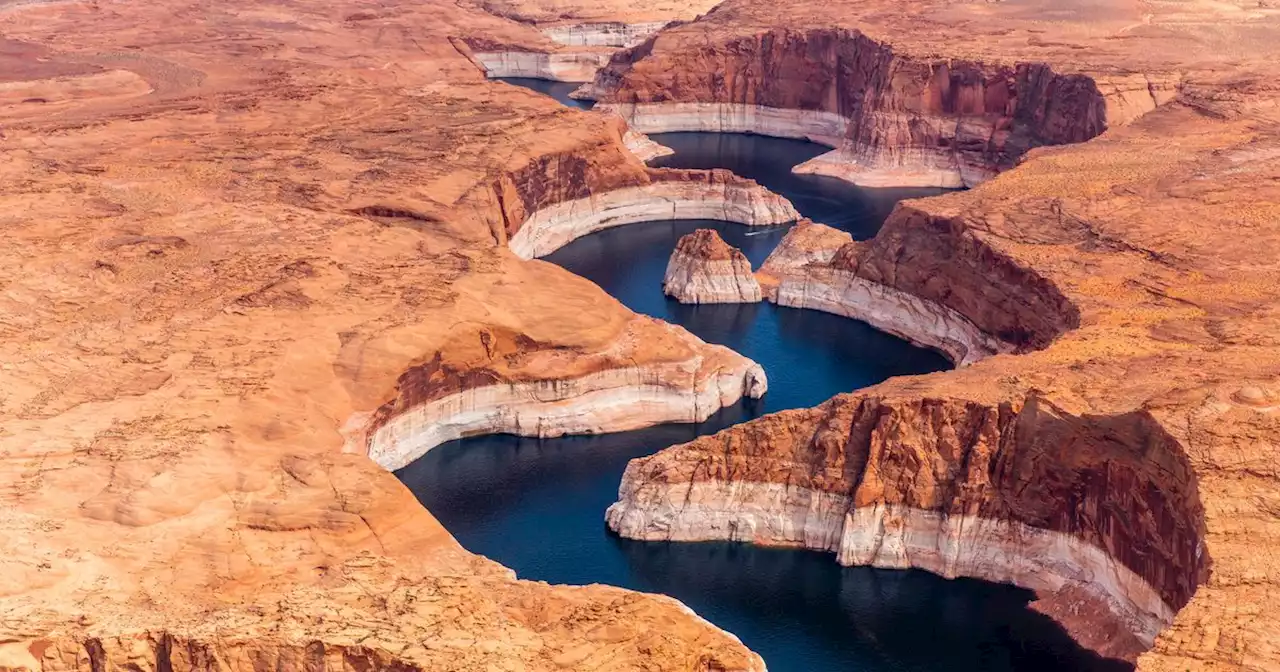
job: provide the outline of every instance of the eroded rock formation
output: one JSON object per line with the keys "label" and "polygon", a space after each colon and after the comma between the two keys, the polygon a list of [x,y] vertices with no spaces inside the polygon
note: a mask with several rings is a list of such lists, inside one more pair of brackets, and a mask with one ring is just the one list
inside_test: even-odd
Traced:
{"label": "eroded rock formation", "polygon": [[688,0],[681,2],[652,2],[629,4],[625,2],[583,3],[561,0],[487,0],[476,9],[534,28],[516,40],[504,39],[505,35],[496,31],[469,30],[465,42],[475,51],[474,60],[491,78],[508,77],[526,77],[568,82],[590,82],[618,49],[639,44],[670,23],[690,20],[714,6],[715,0]]}
{"label": "eroded rock formation", "polygon": [[1145,72],[1117,71],[1102,57],[1096,69],[1068,50],[1046,52],[1043,61],[1005,56],[999,40],[983,55],[938,54],[930,42],[917,46],[913,37],[895,32],[893,17],[865,4],[842,2],[821,13],[821,20],[808,13],[746,1],[725,3],[696,22],[662,32],[649,41],[616,55],[589,88],[602,109],[617,111],[639,132],[690,131],[748,132],[812,140],[835,149],[795,168],[796,172],[834,176],[864,186],[963,186],[976,184],[1013,165],[1032,147],[1086,141],[1108,128],[1124,124],[1175,97],[1181,76],[1171,67],[1153,67]]}
{"label": "eroded rock formation", "polygon": [[[763,670],[763,660],[674,601],[600,586],[559,587],[523,581],[462,549],[389,473],[342,445],[421,374],[444,387],[514,369],[531,381],[572,374],[634,337],[682,344],[670,352],[641,349],[639,367],[675,368],[716,351],[639,320],[591,284],[506,248],[534,212],[599,193],[646,186],[656,178],[624,148],[622,124],[484,81],[468,45],[555,54],[592,48],[557,45],[537,27],[464,3],[201,3],[170,0],[151,3],[9,3],[0,13],[0,171],[6,239],[0,254],[0,484],[4,495],[0,667],[33,670],[140,668],[659,669]],[[1076,147],[1026,152],[1019,165],[974,190],[912,205],[882,235],[844,256],[855,276],[943,305],[1017,349],[944,374],[896,380],[814,410],[777,415],[692,445],[728,448],[707,464],[742,464],[697,495],[710,511],[758,498],[764,478],[787,472],[819,490],[872,503],[839,533],[848,561],[933,563],[942,572],[1011,570],[976,549],[1000,549],[1005,560],[1047,541],[1064,586],[1038,603],[1090,647],[1114,638],[1077,622],[1106,587],[1107,611],[1146,610],[1141,584],[1177,613],[1137,664],[1147,672],[1280,669],[1279,547],[1280,379],[1276,82],[1277,20],[1265,3],[1092,4],[729,0],[708,17],[634,48],[616,103],[789,104],[846,118],[834,71],[865,61],[825,59],[850,47],[839,34],[888,46],[901,75],[863,114],[836,139],[892,139],[863,147],[881,170],[936,169],[925,160],[942,148],[960,175],[1015,160],[1020,139],[1084,138],[1098,130],[1098,89],[1107,131]],[[569,23],[650,21],[629,7],[548,0],[548,14]],[[1045,106],[1015,101],[1025,119],[986,106],[1010,91],[1009,71],[1014,93],[1044,91]],[[1090,566],[1093,548],[1114,561],[1078,586],[1068,569]],[[634,468],[630,493],[658,492],[663,476]],[[809,60],[789,35],[833,35]],[[983,538],[1018,541],[977,546],[955,521],[982,524]],[[673,465],[666,483],[683,478],[677,449],[644,463]],[[759,521],[790,516],[782,498],[770,499]],[[830,116],[801,119],[802,131],[824,136]],[[993,140],[973,144],[961,121],[994,131]],[[831,77],[790,66],[828,63]],[[955,456],[998,467],[985,474]],[[1142,582],[1116,592],[1127,571]],[[1143,636],[1143,618],[1120,625]]]}
{"label": "eroded rock formation", "polygon": [[967,576],[1022,585],[1049,595],[1068,586],[1106,604],[1137,641],[1126,637],[1107,642],[1101,653],[1131,658],[1148,646],[1209,573],[1203,545],[1204,518],[1192,470],[1180,446],[1143,413],[1113,418],[1074,417],[1033,394],[1018,403],[989,406],[959,401],[924,399],[893,401],[870,395],[838,399],[817,410],[786,412],[631,463],[624,477],[619,500],[606,515],[611,527],[626,537],[657,540],[730,540],[832,551],[840,564],[924,569],[950,577]]}
{"label": "eroded rock formation", "polygon": [[[802,264],[796,283],[837,271],[946,308],[1021,354],[990,357],[952,372],[891,381],[811,410],[779,413],[632,463],[608,522],[624,535],[652,539],[728,539],[829,550],[843,563],[919,567],[948,576],[977,576],[1031,587],[1042,595],[1036,607],[1060,621],[1081,643],[1109,656],[1138,660],[1140,669],[1167,670],[1197,660],[1232,661],[1263,670],[1280,662],[1265,644],[1274,628],[1263,617],[1272,575],[1243,549],[1272,547],[1269,506],[1244,501],[1239,488],[1271,492],[1276,480],[1253,471],[1280,445],[1280,405],[1270,403],[1280,372],[1269,325],[1280,299],[1271,283],[1278,266],[1263,250],[1280,241],[1269,210],[1223,208],[1210,194],[1256,194],[1277,170],[1277,129],[1235,135],[1242,128],[1260,129],[1232,95],[1160,110],[1124,129],[1080,145],[1033,153],[1022,165],[971,191],[901,204],[876,238],[861,244],[810,228],[785,256]],[[1197,147],[1173,147],[1163,140],[1174,128],[1215,140]],[[1185,208],[1195,227],[1167,228],[1171,213]],[[1238,599],[1248,605],[1249,617],[1220,618]],[[774,262],[781,295],[794,264]],[[1239,225],[1253,232],[1247,242],[1225,233]],[[1211,637],[1217,622],[1226,624],[1229,639]]]}
{"label": "eroded rock formation", "polygon": [[628,130],[624,135],[624,142],[629,151],[643,162],[647,162],[655,158],[673,154],[673,150],[652,140],[647,135]]}
{"label": "eroded rock formation", "polygon": [[510,247],[518,255],[525,259],[543,256],[582,236],[611,227],[647,221],[690,219],[714,219],[751,226],[778,225],[796,220],[799,216],[789,201],[749,180],[723,170],[691,171],[668,169],[649,169],[644,184],[605,191],[595,191],[582,198],[563,201],[532,211],[511,236]]}
{"label": "eroded rock formation", "polygon": [[604,52],[587,52],[551,53],[503,50],[499,51],[476,51],[474,57],[490,78],[531,78],[567,82],[582,82],[591,81],[598,69],[608,62],[610,55]]}
{"label": "eroded rock formation", "polygon": [[[669,326],[633,314],[592,284],[549,264],[521,260],[505,246],[528,212],[609,189],[648,184],[654,178],[624,147],[620,121],[566,110],[549,99],[486,81],[455,36],[481,33],[506,44],[542,39],[527,27],[449,3],[284,5],[176,2],[102,6],[78,3],[28,4],[0,9],[0,150],[7,241],[0,253],[0,491],[4,491],[0,667],[25,670],[358,667],[413,670],[626,668],[763,670],[761,658],[674,600],[603,587],[556,587],[516,580],[510,570],[466,552],[391,474],[364,455],[357,437],[373,417],[393,425],[414,394],[455,396],[458,411],[474,411],[496,385],[515,391],[518,421],[540,414],[519,396],[537,385],[543,408],[590,408],[565,390],[604,395],[643,416],[649,399],[631,393],[640,382],[666,403],[652,419],[694,418],[743,392],[748,361]],[[501,421],[456,419],[451,431],[502,429]]]}
{"label": "eroded rock formation", "polygon": [[663,292],[683,303],[747,303],[760,301],[762,297],[760,285],[752,274],[750,262],[740,250],[728,245],[713,229],[700,229],[680,239],[669,261],[663,283]]}
{"label": "eroded rock formation", "polygon": [[[538,437],[616,432],[673,422],[700,423],[719,410],[744,398],[760,398],[768,390],[765,374],[761,366],[724,347],[705,344],[684,329],[637,315],[605,351],[566,352],[563,345],[536,342],[521,334],[512,335],[488,330],[460,336],[461,342],[450,343],[427,362],[410,367],[398,380],[395,398],[367,416],[354,418],[349,424],[346,451],[364,453],[389,471],[401,468],[445,441],[474,435],[500,433]],[[647,352],[668,353],[656,361]]]}
{"label": "eroded rock formation", "polygon": [[[769,300],[784,306],[820,310],[860,320],[919,345],[940,351],[958,365],[968,365],[993,354],[1015,350],[1015,346],[985,332],[961,313],[926,295],[925,290],[909,280],[904,282],[905,290],[880,280],[885,277],[874,262],[896,252],[885,249],[883,242],[892,237],[895,227],[914,228],[910,218],[893,218],[878,243],[869,247],[852,241],[850,235],[820,224],[805,221],[790,230],[760,269],[760,284],[766,287]],[[956,248],[938,239],[929,246],[912,245],[913,253],[921,257],[914,265],[933,270],[958,261]],[[929,279],[935,283],[945,282],[946,275]],[[978,258],[975,264],[985,268],[986,258]],[[1063,317],[1069,324],[1072,317]]]}

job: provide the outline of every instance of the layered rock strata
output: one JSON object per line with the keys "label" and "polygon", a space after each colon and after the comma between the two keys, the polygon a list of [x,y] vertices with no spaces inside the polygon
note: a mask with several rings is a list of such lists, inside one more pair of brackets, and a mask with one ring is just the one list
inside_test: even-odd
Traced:
{"label": "layered rock strata", "polygon": [[644,134],[628,130],[624,136],[624,143],[628,150],[642,162],[646,162],[659,157],[673,154],[675,150],[654,141]]}
{"label": "layered rock strata", "polygon": [[[1280,438],[1280,359],[1271,325],[1280,311],[1277,260],[1265,250],[1280,242],[1275,210],[1259,200],[1274,198],[1280,128],[1253,115],[1271,104],[1270,89],[1198,94],[1194,105],[1173,105],[1078,146],[1036,150],[1014,169],[972,190],[901,204],[874,240],[848,243],[830,232],[810,231],[774,272],[802,263],[800,276],[842,273],[948,309],[1019,354],[986,358],[950,372],[893,380],[813,409],[775,414],[632,463],[608,519],[612,527],[631,537],[660,539],[727,539],[829,550],[842,563],[927,569],[948,576],[975,576],[1027,586],[1040,593],[1034,607],[1058,620],[1082,644],[1106,656],[1138,661],[1138,669],[1269,669],[1280,665],[1272,594],[1279,575],[1256,551],[1278,545],[1269,494],[1280,489],[1268,465]],[[1174,128],[1202,139],[1193,145],[1167,142]],[[1172,216],[1197,224],[1169,229]]]}
{"label": "layered rock strata", "polygon": [[440,355],[426,388],[441,397],[510,385],[530,408],[530,381],[581,391],[589,379],[609,405],[597,414],[646,416],[655,397],[660,410],[694,417],[742,391],[747,361],[628,310],[594,285],[552,265],[518,259],[505,245],[527,210],[652,179],[622,144],[622,123],[484,80],[458,36],[481,34],[495,44],[537,45],[537,31],[456,3],[346,3],[272,5],[234,0],[217,5],[170,0],[98,7],[76,2],[10,5],[0,12],[0,127],[6,244],[0,247],[0,512],[0,667],[14,670],[119,669],[564,669],[764,670],[760,657],[674,600],[601,586],[565,587],[517,580],[511,571],[465,551],[392,475],[363,454],[344,453],[344,431],[352,438]]}
{"label": "layered rock strata", "polygon": [[510,238],[509,247],[518,255],[526,259],[544,256],[577,238],[611,227],[647,221],[691,219],[714,219],[751,226],[775,225],[794,221],[800,216],[787,199],[763,188],[753,181],[738,177],[727,171],[650,170],[647,184],[596,192],[583,198],[562,201],[532,211]]}
{"label": "layered rock strata", "polygon": [[816,27],[780,11],[751,34],[743,15],[761,14],[759,6],[730,1],[692,24],[671,29],[640,45],[616,55],[589,88],[601,108],[619,113],[640,133],[683,131],[745,132],[811,140],[835,149],[795,168],[796,172],[828,175],[866,186],[968,187],[1014,165],[1031,147],[1085,141],[1109,127],[1119,126],[1173,98],[1180,77],[1164,71],[1137,74],[1082,70],[1069,60],[1041,62],[990,58],[940,58],[927,50],[900,49],[903,36],[876,30],[883,16],[856,17],[874,10],[848,2],[828,15],[849,28]]}
{"label": "layered rock strata", "polygon": [[[542,438],[623,431],[672,422],[697,423],[744,398],[760,399],[768,389],[765,373],[758,364],[722,346],[707,345],[682,328],[637,316],[607,352],[583,353],[576,372],[559,370],[554,378],[530,377],[528,370],[553,370],[554,362],[565,358],[563,348],[540,353],[537,344],[508,343],[492,334],[484,348],[491,358],[521,358],[521,369],[468,366],[444,359],[441,353],[422,365],[412,367],[398,379],[395,398],[369,415],[352,418],[345,451],[364,453],[387,470],[400,469],[443,442],[474,435],[502,433]],[[644,349],[683,352],[683,357],[641,364]]]}
{"label": "layered rock strata", "polygon": [[686,304],[721,303],[753,303],[762,300],[761,289],[752,272],[750,262],[741,251],[728,245],[713,229],[700,229],[680,239],[668,263],[663,283],[664,293]]}
{"label": "layered rock strata", "polygon": [[819,310],[860,320],[919,345],[937,350],[962,367],[997,353],[1013,351],[1015,347],[984,332],[961,313],[938,302],[858,275],[863,246],[853,242],[850,235],[820,224],[802,222],[790,230],[762,267],[759,274],[769,300],[783,306]]}
{"label": "layered rock strata", "polygon": [[543,29],[544,33],[555,42],[569,46],[585,46],[630,47],[640,43],[663,28],[667,23],[660,21],[654,22],[628,23],[618,22],[588,23],[554,26]]}
{"label": "layered rock strata", "polygon": [[840,564],[923,569],[949,577],[965,576],[1020,585],[1048,595],[1070,587],[1109,607],[1126,636],[1107,643],[1102,653],[1131,658],[1147,647],[1208,575],[1208,563],[1203,547],[1204,521],[1193,472],[1179,446],[1144,416],[1102,419],[1075,417],[1033,395],[1017,404],[994,407],[949,400],[890,401],[872,394],[837,400],[815,410],[783,413],[630,463],[617,501],[605,516],[611,528],[628,538],[683,541],[728,540],[832,551]]}
{"label": "layered rock strata", "polygon": [[[651,180],[621,144],[622,126],[483,81],[459,37],[512,50],[558,50],[538,29],[459,2],[217,3],[165,0],[147,3],[9,3],[0,14],[1,139],[5,244],[0,246],[0,516],[5,553],[0,560],[0,667],[29,670],[219,667],[230,670],[271,668],[764,670],[759,657],[673,600],[598,586],[564,587],[524,581],[461,548],[394,478],[364,456],[342,453],[344,422],[393,402],[399,376],[439,354],[459,371],[497,370],[538,379],[579,376],[634,325],[635,316],[590,284],[545,264],[522,261],[504,247],[533,210]],[[730,0],[694,28],[667,31],[691,57],[672,58],[663,37],[650,43],[664,77],[692,83],[685,89],[650,87],[645,102],[771,103],[726,95],[751,80],[774,81],[807,97],[800,109],[841,111],[813,72],[762,61],[747,71],[726,44],[779,30],[855,29],[912,63],[1038,64],[1095,82],[1107,103],[1106,132],[1079,146],[1026,153],[1019,165],[976,189],[912,205],[910,216],[859,260],[857,275],[947,306],[1020,351],[942,374],[896,380],[830,404],[830,418],[855,417],[866,399],[881,398],[884,455],[856,488],[830,487],[832,493],[916,492],[876,517],[890,527],[913,509],[1010,522],[1083,540],[1143,579],[1177,615],[1137,663],[1142,672],[1280,670],[1280,585],[1277,460],[1280,449],[1280,298],[1276,65],[1280,59],[1276,11],[1259,2],[1102,3]],[[805,457],[811,490],[844,478],[844,442],[814,441],[827,410],[779,415],[791,429],[749,435],[762,458],[715,477],[734,484]],[[1026,432],[998,424],[1002,460],[989,476],[951,458],[972,441],[953,414],[1026,418],[1030,398],[1039,408]],[[1110,640],[1078,601],[1074,583],[1036,603],[1090,647]],[[545,0],[553,20],[639,22],[636,8]],[[1187,556],[1195,509],[1181,498],[1182,454],[1203,507],[1202,552]],[[636,350],[642,365],[690,360],[686,347]],[[1167,95],[1170,78],[1178,98],[1124,128],[1113,122]],[[733,441],[764,422],[724,433],[724,461],[747,452]],[[1014,124],[1076,123],[1050,107]],[[937,441],[915,441],[937,417]],[[1010,491],[1008,473],[1035,473]],[[854,62],[813,59],[836,71]],[[1042,491],[1043,512],[1026,495]]]}
{"label": "layered rock strata", "polygon": [[475,59],[483,68],[488,78],[531,78],[565,82],[586,82],[591,80],[599,69],[608,62],[610,55],[606,52],[552,52],[548,53],[527,51],[480,51],[473,54]]}

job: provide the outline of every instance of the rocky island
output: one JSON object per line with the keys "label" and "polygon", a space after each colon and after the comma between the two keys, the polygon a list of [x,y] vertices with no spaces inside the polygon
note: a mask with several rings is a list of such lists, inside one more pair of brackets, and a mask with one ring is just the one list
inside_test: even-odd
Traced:
{"label": "rocky island", "polygon": [[[799,169],[865,185],[970,185],[966,191],[901,204],[873,240],[855,242],[811,224],[798,229],[759,273],[762,294],[789,305],[846,314],[950,354],[956,371],[893,379],[810,408],[770,415],[631,463],[607,522],[624,536],[647,539],[724,539],[831,551],[833,562],[926,570],[1020,584],[1084,646],[1152,672],[1280,669],[1280,475],[1280,90],[1280,10],[1256,0],[1122,3],[728,0],[715,6],[589,2],[100,2],[0,2],[0,174],[6,244],[0,247],[0,484],[4,494],[0,666],[6,669],[614,669],[763,671],[764,660],[674,599],[603,586],[534,583],[463,549],[387,470],[453,437],[497,431],[549,436],[697,419],[767,386],[754,362],[675,327],[631,312],[593,284],[535,258],[594,230],[645,220],[704,216],[763,226],[798,218],[786,200],[732,174],[647,168],[631,150],[636,133],[681,130],[744,131],[816,140],[832,150]],[[504,74],[583,80],[606,114],[578,112],[486,78]]]}
{"label": "rocky island", "polygon": [[712,229],[700,229],[681,238],[669,261],[663,284],[664,292],[682,303],[733,303],[758,302],[762,299],[760,286],[753,275],[750,263],[741,251],[730,246]]}

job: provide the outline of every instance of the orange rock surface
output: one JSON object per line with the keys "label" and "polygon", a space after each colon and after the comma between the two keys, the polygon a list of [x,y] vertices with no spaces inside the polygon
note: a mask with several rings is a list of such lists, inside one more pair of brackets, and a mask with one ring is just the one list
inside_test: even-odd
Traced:
{"label": "orange rock surface", "polygon": [[[668,325],[634,315],[593,285],[547,263],[521,260],[505,248],[508,233],[531,209],[615,185],[643,183],[649,173],[624,150],[619,122],[570,110],[515,87],[485,81],[455,36],[519,41],[533,32],[527,27],[449,3],[68,3],[0,6],[0,199],[6,243],[0,247],[0,514],[5,552],[0,561],[0,667],[26,669],[298,668],[312,666],[418,669],[760,669],[758,657],[672,600],[600,586],[570,588],[515,580],[509,570],[465,552],[392,476],[361,455],[341,453],[347,420],[390,401],[403,372],[439,357],[453,369],[483,368],[520,379],[557,378],[594,368],[622,335],[648,343],[627,365],[685,361],[692,346]],[[520,358],[534,348],[561,352],[558,358]]]}
{"label": "orange rock surface", "polygon": [[[624,147],[618,119],[572,111],[514,87],[484,81],[470,46],[559,49],[535,28],[471,5],[436,2],[97,2],[0,4],[0,202],[6,240],[0,251],[0,512],[6,553],[0,560],[0,667],[31,669],[335,667],[433,669],[762,669],[761,659],[672,600],[600,586],[573,588],[518,581],[501,567],[465,552],[393,477],[362,456],[340,452],[348,419],[392,401],[400,375],[440,358],[459,370],[486,367],[524,380],[586,369],[625,332],[669,344],[670,327],[633,315],[593,285],[544,262],[518,260],[504,245],[526,215],[545,205],[651,179]],[[999,128],[1004,113],[943,96],[952,78],[913,80],[949,58],[978,66],[951,70],[973,80],[1038,62],[1086,89],[1087,133],[1040,122],[1076,120],[1074,113],[1031,115],[1040,140],[1089,142],[1050,150],[1001,143],[977,152],[1006,173],[974,190],[904,205],[877,238],[842,259],[861,276],[944,305],[1022,349],[946,373],[898,380],[665,452],[652,461],[701,460],[708,447],[741,446],[716,460],[766,459],[759,473],[817,473],[866,446],[809,440],[823,422],[873,402],[902,421],[883,430],[879,497],[1008,513],[1093,540],[1164,591],[1180,610],[1138,666],[1151,671],[1280,669],[1280,490],[1275,467],[1280,447],[1280,108],[1277,11],[1256,2],[975,3],[730,0],[704,19],[672,30],[627,57],[635,68],[611,73],[625,94],[675,100],[749,91],[737,102],[836,105],[834,90],[770,83],[794,70],[813,31],[856,31],[892,52],[899,66],[889,126],[872,126],[889,150],[953,135],[899,133],[922,113],[963,111]],[[1181,508],[1172,528],[1132,506],[1100,521],[993,490],[946,497],[960,481],[941,451],[957,446],[948,421],[922,439],[929,405],[1018,414],[1034,397],[1065,427],[1087,427],[1091,450],[1065,455],[1057,434],[1030,427],[1034,456],[1019,442],[1003,447],[1035,468],[1012,474],[1052,495],[1077,482],[1096,487],[1090,506],[1157,502],[1084,477],[1122,467]],[[605,4],[527,5],[528,16],[565,12],[568,21],[650,19]],[[528,342],[566,354],[542,371],[488,361]],[[756,47],[780,30],[789,45],[776,62]],[[684,345],[639,352],[654,363],[688,357]],[[1208,570],[1170,539],[1198,535]],[[1149,460],[1157,444],[1174,468]]]}
{"label": "orange rock surface", "polygon": [[[1137,663],[1141,670],[1280,669],[1275,550],[1280,544],[1274,505],[1280,491],[1273,464],[1280,446],[1280,344],[1275,335],[1280,315],[1280,190],[1280,124],[1276,91],[1264,80],[1224,80],[1219,89],[1185,89],[1180,100],[1084,144],[1034,151],[1020,166],[973,190],[902,204],[873,241],[846,245],[830,260],[881,284],[948,306],[985,330],[1019,344],[1023,354],[997,355],[956,371],[894,380],[813,409],[774,415],[636,462],[629,477],[644,498],[653,487],[719,478],[734,482],[810,483],[821,491],[847,493],[858,506],[885,503],[1013,520],[1091,541],[1163,592],[1177,616]],[[1088,632],[1099,623],[1072,618],[1069,598],[1044,604],[1084,642],[1114,656],[1114,633]],[[980,417],[1009,417],[1008,429],[972,425]],[[1132,469],[1149,471],[1145,486],[1131,482]],[[1022,497],[1038,510],[1020,512]]]}

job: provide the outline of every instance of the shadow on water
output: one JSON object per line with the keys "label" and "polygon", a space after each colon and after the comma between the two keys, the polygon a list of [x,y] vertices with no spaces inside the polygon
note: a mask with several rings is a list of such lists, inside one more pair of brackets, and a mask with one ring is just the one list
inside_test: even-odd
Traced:
{"label": "shadow on water", "polygon": [[[1013,587],[971,580],[947,580],[922,572],[840,568],[829,554],[724,543],[675,544],[634,542],[611,535],[602,523],[628,461],[776,410],[813,406],[833,395],[877,383],[889,377],[943,370],[946,360],[850,319],[765,304],[686,306],[667,299],[660,290],[666,262],[679,237],[700,227],[715,228],[758,266],[784,234],[781,229],[757,235],[743,227],[712,221],[636,223],[578,239],[545,259],[593,281],[634,310],[682,325],[708,342],[724,344],[762,364],[771,386],[765,399],[740,403],[697,425],[667,425],[633,432],[543,440],[486,435],[441,445],[396,474],[465,547],[509,566],[523,578],[568,584],[601,583],[675,596],[761,654],[772,672],[831,670],[898,671],[1111,670],[1131,667],[1085,653],[1051,621],[1026,607],[1031,594]],[[790,166],[825,150],[809,143],[752,136],[671,134],[655,137],[678,151],[665,165],[727,168],[752,177],[792,199],[806,215],[869,237],[898,198],[924,193],[871,191],[790,175]],[[575,86],[530,80],[527,86],[562,99]]]}
{"label": "shadow on water", "polygon": [[575,83],[559,82],[529,78],[502,78],[501,81],[528,89],[548,96],[569,107],[588,110],[594,106],[594,101],[573,99],[568,95],[582,85]]}

